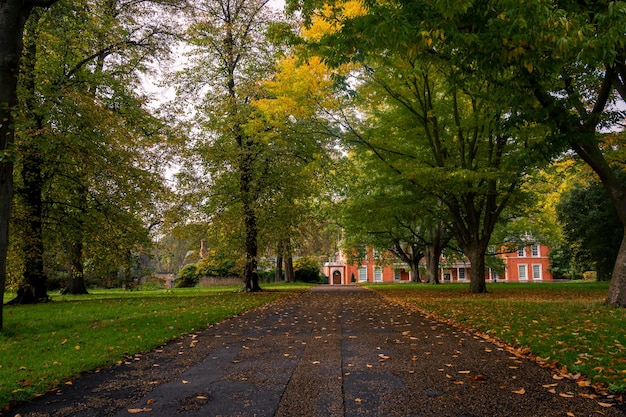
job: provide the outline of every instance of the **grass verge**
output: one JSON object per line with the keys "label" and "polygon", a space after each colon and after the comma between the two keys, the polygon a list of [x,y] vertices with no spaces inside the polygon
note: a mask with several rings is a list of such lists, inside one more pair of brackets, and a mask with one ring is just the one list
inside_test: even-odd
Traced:
{"label": "grass verge", "polygon": [[96,290],[85,296],[52,296],[54,302],[37,305],[15,306],[4,306],[4,330],[0,332],[0,411],[9,404],[31,398],[72,379],[81,373],[114,364],[136,353],[149,351],[168,341],[267,303],[286,297],[307,287],[302,284],[266,284],[262,293],[244,293],[237,291],[240,287],[218,287],[144,291]]}
{"label": "grass verge", "polygon": [[608,290],[608,283],[564,283],[514,284],[504,283],[489,286],[489,294],[469,294],[467,285],[449,284],[434,286],[418,284],[389,284],[367,285],[389,298],[412,304],[423,311],[465,327],[476,329],[485,334],[523,351],[530,350],[539,362],[551,364],[565,374],[581,374],[593,385],[607,389],[614,393],[626,393],[626,309],[615,309],[602,305]]}

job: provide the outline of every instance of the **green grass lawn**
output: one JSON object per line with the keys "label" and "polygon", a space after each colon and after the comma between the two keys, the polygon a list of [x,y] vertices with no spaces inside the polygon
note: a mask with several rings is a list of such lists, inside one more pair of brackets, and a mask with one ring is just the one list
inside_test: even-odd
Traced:
{"label": "green grass lawn", "polygon": [[521,350],[529,350],[542,362],[551,363],[566,373],[584,375],[591,384],[605,387],[615,393],[626,393],[626,309],[615,309],[602,305],[608,290],[608,283],[529,283],[519,284],[500,283],[488,286],[488,294],[470,294],[468,286],[461,284],[444,284],[436,286],[421,284],[390,284],[368,285],[387,297],[412,304],[422,310],[465,327],[476,329]]}
{"label": "green grass lawn", "polygon": [[[93,290],[89,295],[79,296],[52,295],[54,302],[37,305],[15,306],[4,306],[4,329],[0,333],[0,411],[9,403],[27,399],[70,380],[82,372],[114,364],[128,356],[153,349],[168,341],[215,323],[242,312],[290,295],[307,287],[303,284],[266,284],[262,293],[243,293],[238,291],[240,287],[220,287],[143,291]],[[10,295],[5,295],[5,301],[10,299]]]}

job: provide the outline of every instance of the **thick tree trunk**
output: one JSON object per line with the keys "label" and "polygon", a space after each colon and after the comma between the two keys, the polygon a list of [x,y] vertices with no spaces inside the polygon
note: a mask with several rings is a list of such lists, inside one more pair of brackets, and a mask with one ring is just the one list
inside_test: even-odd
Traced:
{"label": "thick tree trunk", "polygon": [[[6,288],[7,264],[7,259],[9,231],[9,221],[11,209],[11,202],[13,194],[13,163],[9,161],[5,162],[0,162],[0,301]],[[3,325],[2,303],[0,303],[0,331]],[[3,129],[0,126],[0,135]]]}
{"label": "thick tree trunk", "polygon": [[618,254],[612,274],[612,276],[608,294],[606,300],[606,304],[615,307],[626,307],[626,226],[624,235]]}
{"label": "thick tree trunk", "polygon": [[426,269],[426,278],[425,282],[431,284],[439,284],[439,262],[441,253],[441,249],[440,249],[434,245],[425,245]]}
{"label": "thick tree trunk", "polygon": [[293,259],[291,253],[287,253],[284,260],[285,264],[285,281],[291,283],[295,281],[295,277],[293,265]]}
{"label": "thick tree trunk", "polygon": [[[244,219],[246,239],[245,244],[246,260],[244,274],[244,290],[250,292],[262,291],[259,285],[259,281],[257,267],[258,263],[257,228],[257,223],[256,216],[250,202],[244,201]],[[247,183],[245,186],[250,187]]]}
{"label": "thick tree trunk", "polygon": [[486,248],[477,245],[471,248],[464,249],[465,254],[469,259],[471,264],[470,279],[470,292],[475,294],[486,293],[487,291],[485,275],[485,258]]}
{"label": "thick tree trunk", "polygon": [[22,248],[25,266],[23,277],[23,282],[18,291],[18,296],[9,302],[12,304],[31,304],[48,301],[46,285],[46,276],[44,270],[43,220],[43,210],[42,191],[43,181],[41,170],[43,163],[38,151],[34,145],[31,153],[25,153],[22,170],[23,187],[21,192],[24,202],[25,216],[23,220],[24,234]]}
{"label": "thick tree trunk", "polygon": [[[17,88],[24,26],[34,4],[18,0],[2,0],[0,4],[0,298],[4,294],[6,282],[7,266],[7,257],[9,237],[9,222],[13,193],[13,165],[14,123],[13,112],[17,102]],[[3,321],[2,309],[0,306],[0,329],[2,329]]]}
{"label": "thick tree trunk", "polygon": [[283,259],[282,255],[277,255],[276,259],[275,270],[275,282],[281,282],[283,278]]}
{"label": "thick tree trunk", "polygon": [[32,134],[25,135],[20,147],[22,162],[21,176],[22,180],[22,186],[17,192],[22,198],[24,209],[24,217],[20,219],[23,229],[22,251],[25,267],[18,297],[11,301],[12,304],[31,304],[49,300],[47,293],[46,282],[47,278],[44,271],[43,208],[43,197],[44,177],[42,172],[44,164],[44,160],[39,144],[42,140],[40,132],[44,130],[44,123],[42,117],[37,114],[38,101],[36,97],[34,77],[37,52],[37,26],[42,13],[40,8],[32,13],[25,30],[29,35],[29,41],[24,48],[23,59],[23,82],[25,94],[22,100],[24,110],[33,125]]}
{"label": "thick tree trunk", "polygon": [[84,279],[83,258],[83,242],[76,242],[72,244],[70,256],[71,260],[68,276],[68,281],[66,289],[67,294],[79,295],[88,294]]}
{"label": "thick tree trunk", "polygon": [[419,268],[419,260],[416,262],[410,262],[411,276],[411,281],[417,283],[423,282],[421,280]]}

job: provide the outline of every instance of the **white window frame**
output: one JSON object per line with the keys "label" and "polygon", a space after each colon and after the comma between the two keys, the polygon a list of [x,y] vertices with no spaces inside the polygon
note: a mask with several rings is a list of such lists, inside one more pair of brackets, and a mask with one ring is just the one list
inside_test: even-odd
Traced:
{"label": "white window frame", "polygon": [[374,269],[374,282],[383,282],[383,271],[381,267],[377,266],[375,266]]}
{"label": "white window frame", "polygon": [[535,244],[531,246],[531,253],[532,257],[540,257],[540,246],[537,244]]}
{"label": "white window frame", "polygon": [[517,251],[517,256],[520,257],[526,257],[526,249],[524,246],[523,248],[519,248]]}
{"label": "white window frame", "polygon": [[402,270],[398,269],[394,269],[394,281],[397,282],[401,281],[401,276]]}
{"label": "white window frame", "polygon": [[542,280],[542,265],[540,264],[533,264],[532,267],[532,279],[535,280]]}
{"label": "white window frame", "polygon": [[358,281],[361,282],[367,282],[368,280],[368,271],[367,266],[360,266],[358,272]]}
{"label": "white window frame", "polygon": [[458,279],[461,280],[466,280],[467,278],[467,273],[466,268],[462,267],[459,267],[458,270]]}
{"label": "white window frame", "polygon": [[518,280],[521,281],[527,281],[528,279],[528,265],[526,264],[519,264],[518,267]]}

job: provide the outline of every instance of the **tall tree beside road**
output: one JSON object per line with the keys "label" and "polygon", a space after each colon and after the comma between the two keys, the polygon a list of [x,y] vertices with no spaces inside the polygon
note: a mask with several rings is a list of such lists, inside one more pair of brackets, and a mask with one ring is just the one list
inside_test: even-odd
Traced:
{"label": "tall tree beside road", "polygon": [[240,227],[233,230],[232,236],[233,240],[241,239],[245,259],[244,274],[244,287],[246,291],[260,291],[257,271],[259,251],[258,242],[259,227],[258,220],[258,200],[261,196],[262,176],[267,166],[265,160],[267,148],[259,134],[257,127],[248,125],[253,112],[250,102],[262,97],[261,81],[273,72],[276,52],[266,37],[266,31],[274,19],[267,0],[207,0],[196,3],[187,39],[190,47],[188,67],[180,73],[181,85],[178,92],[181,99],[198,103],[192,111],[195,124],[192,134],[195,138],[194,144],[201,167],[186,167],[192,170],[200,169],[200,180],[209,185],[211,191],[206,187],[200,191],[211,196],[202,200],[209,218],[216,222],[219,216],[240,219]]}
{"label": "tall tree beside road", "polygon": [[[526,143],[536,153],[527,155],[530,160],[553,156],[570,147],[596,172],[610,196],[622,223],[626,223],[626,187],[615,173],[614,165],[605,155],[606,148],[601,132],[611,129],[623,130],[618,123],[626,94],[626,73],[623,29],[626,24],[626,2],[620,1],[571,2],[533,0],[524,2],[523,7],[515,0],[456,2],[447,0],[419,1],[401,1],[391,3],[365,2],[368,9],[365,15],[343,22],[341,30],[325,38],[316,46],[331,62],[340,63],[378,54],[382,56],[401,50],[407,57],[417,53],[446,62],[459,71],[446,77],[462,73],[469,79],[479,77],[490,81],[489,98],[508,111],[510,122],[523,126],[542,125],[547,131]],[[625,234],[613,272],[607,303],[614,306],[626,307],[626,238]],[[305,17],[315,16],[325,2],[316,0],[294,0],[288,2],[291,8],[303,10]]]}
{"label": "tall tree beside road", "polygon": [[[4,293],[6,283],[7,259],[9,232],[9,222],[13,193],[14,141],[15,135],[14,114],[17,103],[17,85],[20,68],[20,62],[23,46],[23,33],[26,22],[34,7],[47,7],[54,4],[56,0],[40,1],[2,0],[0,4],[0,294]],[[0,330],[3,326],[2,308],[0,308]]]}
{"label": "tall tree beside road", "polygon": [[[139,74],[150,59],[167,57],[171,29],[155,19],[146,25],[147,14],[155,12],[157,6],[152,1],[137,5],[124,2],[90,2],[70,3],[61,0],[45,13],[33,14],[30,19],[20,91],[20,130],[16,138],[16,150],[22,179],[18,189],[21,199],[17,216],[23,242],[24,276],[14,303],[34,303],[46,299],[46,275],[44,271],[44,231],[49,243],[64,242],[53,249],[62,254],[51,256],[53,247],[48,248],[48,259],[54,258],[69,266],[67,291],[75,294],[87,292],[84,281],[84,258],[90,254],[92,267],[99,265],[98,259],[115,247],[123,247],[117,258],[126,260],[132,234],[146,246],[145,231],[152,220],[146,218],[144,227],[132,218],[149,214],[147,208],[152,202],[142,190],[151,189],[154,197],[162,195],[156,165],[147,161],[157,158],[165,137],[160,123],[144,109],[144,98],[135,93]],[[116,242],[98,246],[106,238]],[[97,239],[88,230],[98,228]]]}

